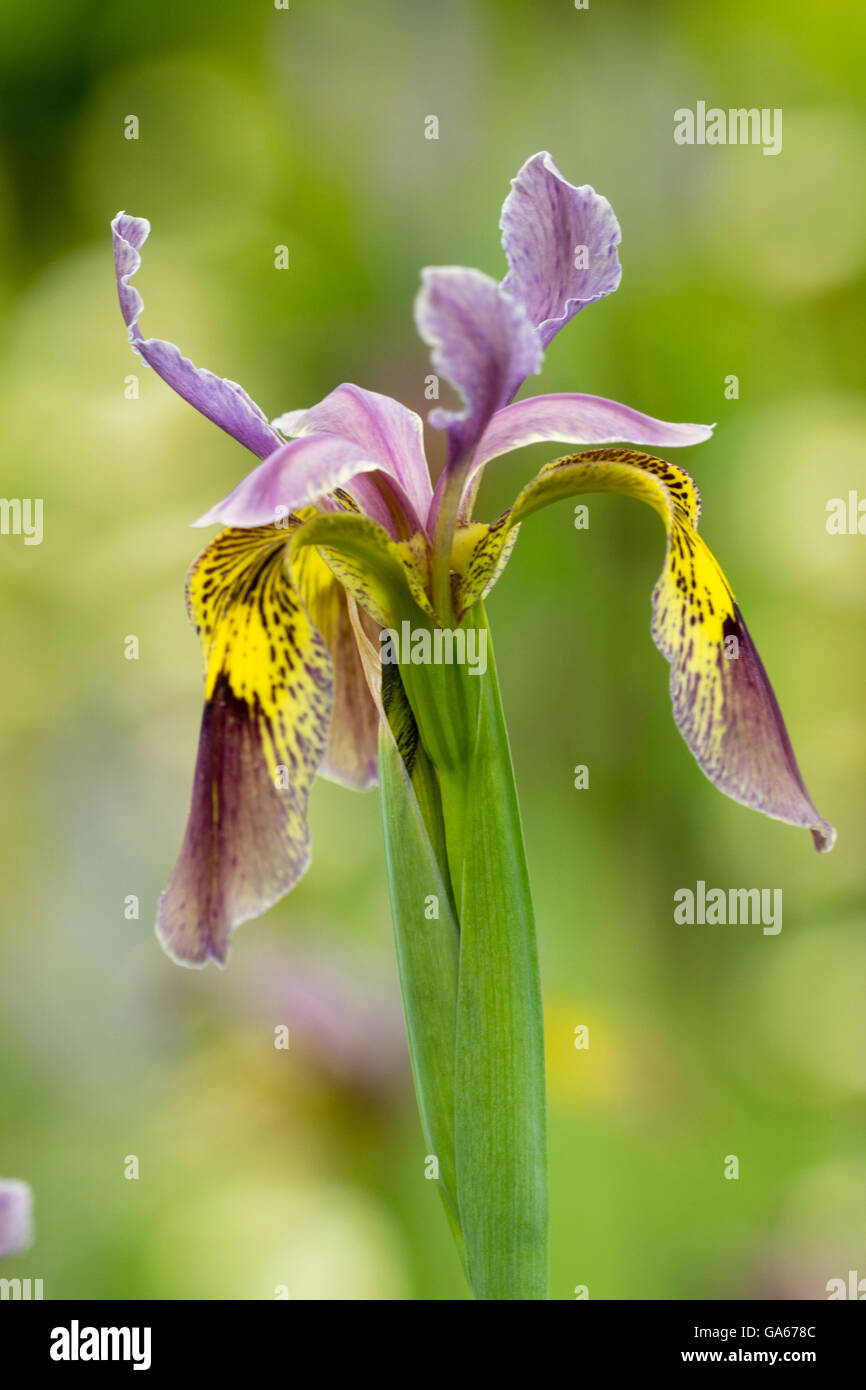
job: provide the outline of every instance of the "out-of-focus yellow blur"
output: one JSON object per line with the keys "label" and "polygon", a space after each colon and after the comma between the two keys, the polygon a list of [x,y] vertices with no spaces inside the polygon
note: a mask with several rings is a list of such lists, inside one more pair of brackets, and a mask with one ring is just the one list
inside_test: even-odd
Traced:
{"label": "out-of-focus yellow blur", "polygon": [[[115,297],[108,222],[122,208],[153,223],[140,278],[144,333],[173,339],[197,362],[243,383],[270,416],[315,402],[344,379],[394,395],[422,413],[428,360],[410,312],[422,265],[458,263],[503,273],[496,222],[509,179],[529,154],[547,147],[566,176],[607,194],[623,226],[621,290],[579,316],[550,348],[540,389],[595,392],[667,419],[719,422],[714,441],[680,455],[704,495],[703,532],[727,570],[773,681],[814,800],[840,832],[834,854],[818,859],[808,836],[724,801],[702,777],[672,724],[665,666],[649,638],[650,595],[663,557],[663,534],[651,512],[615,498],[590,499],[590,529],[576,531],[568,504],[532,518],[489,605],[524,817],[548,1011],[554,1297],[630,1298],[823,1297],[827,1280],[862,1266],[866,1246],[864,824],[866,537],[827,534],[827,500],[866,490],[866,405],[860,393],[866,216],[863,23],[843,0],[538,6],[484,2],[180,6],[168,0],[94,15],[84,0],[0,9],[0,273],[3,496],[44,498],[44,543],[1,536],[0,1172],[34,1185],[38,1243],[3,1272],[44,1278],[45,1297],[406,1299],[465,1297],[459,1265],[425,1165],[403,1036],[375,792],[361,797],[320,782],[313,799],[314,864],[299,888],[261,921],[240,928],[227,972],[184,973],[162,956],[151,932],[156,900],[173,864],[185,817],[201,700],[200,654],[184,613],[183,578],[204,538],[187,527],[249,468],[244,451],[179,400],[129,352]],[[673,892],[705,883],[784,890],[783,931],[674,925]],[[675,145],[674,110],[706,105],[783,108],[784,150]],[[491,465],[479,512],[495,516],[552,451],[535,448]],[[590,788],[574,790],[575,765],[589,766]]]}

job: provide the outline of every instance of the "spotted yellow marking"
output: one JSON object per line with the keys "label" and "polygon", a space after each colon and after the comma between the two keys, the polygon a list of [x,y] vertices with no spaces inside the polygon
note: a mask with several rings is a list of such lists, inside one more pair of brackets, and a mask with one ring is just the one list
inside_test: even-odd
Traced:
{"label": "spotted yellow marking", "polygon": [[415,532],[406,539],[395,543],[396,550],[405,568],[409,585],[416,602],[432,617],[433,610],[428,597],[431,589],[431,549],[427,539],[421,532]]}
{"label": "spotted yellow marking", "polygon": [[458,526],[452,546],[451,562],[455,610],[458,623],[477,600],[485,598],[494,586],[505,567],[518,536],[519,524],[512,524],[509,512],[490,525],[475,522]]}
{"label": "spotted yellow marking", "polygon": [[681,468],[645,454],[621,449],[601,449],[559,459],[547,464],[518,497],[513,507],[489,527],[483,527],[462,559],[461,604],[466,607],[491,588],[502,569],[516,526],[534,511],[557,500],[586,492],[617,492],[637,498],[654,508],[665,524],[668,540],[665,566],[654,592],[653,637],[672,667],[671,694],[679,727],[706,772],[715,779],[720,775],[725,724],[725,667],[724,638],[739,629],[733,592],[714,557],[697,532],[700,509],[699,493],[691,477]]}
{"label": "spotted yellow marking", "polygon": [[368,685],[359,635],[353,623],[354,601],[314,546],[306,546],[296,551],[291,565],[294,584],[312,621],[326,643],[332,662],[335,691],[327,754],[319,770],[320,775],[356,789],[366,789],[376,781],[379,712]]}
{"label": "spotted yellow marking", "polygon": [[[188,608],[201,640],[206,666],[206,699],[211,699],[223,679],[259,727],[265,756],[275,779],[279,768],[287,769],[289,815],[304,820],[308,790],[325,749],[333,695],[331,664],[325,642],[313,625],[285,567],[290,529],[269,527],[223,530],[194,563],[187,582]],[[306,825],[294,827],[298,834],[306,834]]]}
{"label": "spotted yellow marking", "polygon": [[552,500],[588,491],[617,491],[652,505],[666,525],[667,547],[664,568],[654,590],[652,632],[656,644],[671,665],[670,688],[675,721],[701,768],[719,789],[737,801],[790,824],[809,828],[818,851],[832,849],[836,830],[820,816],[806,788],[773,689],[724,574],[697,531],[701,504],[696,486],[684,469],[639,452],[609,447],[559,459],[546,466],[518,498],[501,530],[512,528],[527,515]]}
{"label": "spotted yellow marking", "polygon": [[307,546],[315,546],[329,567],[360,607],[382,627],[392,627],[417,606],[432,618],[432,609],[424,585],[425,572],[417,547],[408,542],[395,542],[381,526],[367,518],[347,511],[342,513],[320,513],[304,523],[293,535],[292,554],[294,558]]}

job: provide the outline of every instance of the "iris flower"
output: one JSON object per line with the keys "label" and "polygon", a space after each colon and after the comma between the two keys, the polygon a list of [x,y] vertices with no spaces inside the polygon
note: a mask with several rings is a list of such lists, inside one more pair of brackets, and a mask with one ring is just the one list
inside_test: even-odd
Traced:
{"label": "iris flower", "polygon": [[32,1211],[32,1191],[26,1183],[16,1180],[0,1179],[0,1258],[17,1254],[27,1250],[33,1242]]}
{"label": "iris flower", "polygon": [[[711,426],[665,422],[613,401],[573,392],[513,399],[561,328],[620,285],[619,226],[608,201],[588,186],[573,186],[544,151],[529,159],[512,182],[499,222],[508,269],[501,282],[472,268],[425,269],[414,315],[436,373],[457,391],[456,404],[432,410],[428,423],[447,434],[447,464],[433,487],[418,415],[390,397],[355,385],[341,384],[316,405],[269,420],[240,386],[195,366],[173,344],[141,335],[142,300],[132,284],[150,228],[146,220],[119,213],[112,224],[118,292],[132,347],[173,389],[262,461],[194,524],[224,528],[194,562],[186,584],[189,613],[201,640],[206,671],[205,704],[188,822],[178,862],[158,907],[158,934],[168,953],[184,965],[225,964],[233,927],[268,908],[294,885],[310,863],[308,800],[317,773],[361,790],[374,784],[383,757],[391,769],[382,780],[390,879],[408,1025],[425,1130],[444,1166],[443,1194],[478,1297],[543,1296],[536,1250],[543,1218],[543,1110],[538,1110],[540,1007],[528,885],[495,674],[474,683],[456,668],[383,663],[382,632],[487,631],[482,602],[501,575],[524,518],[549,503],[591,491],[621,492],[651,505],[668,535],[664,567],[653,595],[652,637],[668,661],[674,720],[703,771],[727,796],[810,831],[819,850],[831,848],[834,831],[817,813],[803,781],[772,689],[725,576],[698,533],[700,505],[696,486],[683,468],[642,451],[694,445],[710,437]],[[548,462],[492,524],[474,518],[482,471],[503,454],[540,442],[593,447]],[[416,923],[421,901],[405,897],[409,881],[449,917],[454,933],[423,969]],[[502,1031],[525,1026],[534,1040],[519,1075]],[[491,1150],[493,1125],[514,1127],[515,1173]],[[497,1214],[489,1182],[499,1181],[506,1205],[522,1182],[527,1200]]]}
{"label": "iris flower", "polygon": [[[132,285],[149,222],[119,213],[113,229],[119,296],[132,347],[175,391],[264,461],[195,524],[227,527],[194,563],[187,588],[190,613],[202,640],[207,670],[206,700],[189,823],[178,864],[159,909],[159,934],[168,951],[184,964],[224,963],[233,926],[263,911],[293,886],[311,861],[306,805],[316,773],[361,789],[375,783],[378,710],[364,678],[365,642],[358,607],[385,629],[398,625],[380,573],[406,585],[420,608],[443,627],[459,621],[500,575],[520,521],[541,505],[585,491],[621,491],[657,509],[669,532],[666,564],[654,596],[653,638],[671,664],[671,692],[677,723],[704,772],[725,792],[748,805],[812,830],[819,848],[828,848],[831,833],[805,791],[770,684],[723,574],[696,531],[700,504],[694,483],[680,468],[634,452],[605,448],[551,462],[523,491],[510,511],[490,526],[471,521],[474,498],[484,467],[498,456],[540,440],[582,445],[623,441],[660,448],[696,444],[711,435],[709,426],[662,422],[616,402],[570,392],[511,401],[528,375],[539,371],[547,344],[578,312],[618,288],[620,229],[609,203],[591,188],[570,185],[544,152],[524,164],[503,207],[501,224],[509,271],[501,283],[478,271],[453,267],[426,269],[415,309],[419,331],[432,348],[433,366],[463,395],[462,409],[432,411],[430,425],[448,431],[448,464],[432,489],[419,416],[387,396],[345,383],[312,408],[285,413],[271,424],[241,387],[193,366],[174,345],[140,335],[141,299]],[[325,548],[342,535],[381,558],[377,574]],[[737,658],[724,656],[724,637],[737,637]]]}

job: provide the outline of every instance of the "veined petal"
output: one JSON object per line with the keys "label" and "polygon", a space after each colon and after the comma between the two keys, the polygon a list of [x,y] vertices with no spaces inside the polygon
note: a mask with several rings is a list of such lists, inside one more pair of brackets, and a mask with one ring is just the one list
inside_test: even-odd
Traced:
{"label": "veined petal", "polygon": [[545,348],[560,329],[583,307],[615,291],[622,276],[616,249],[622,235],[610,203],[589,185],[573,186],[561,175],[548,152],[540,152],[529,159],[518,173],[503,206],[500,228],[510,268],[502,287],[522,303]]}
{"label": "veined petal", "polygon": [[819,852],[831,849],[836,836],[833,827],[820,817],[804,785],[778,703],[725,576],[697,531],[700,503],[696,487],[685,470],[647,455],[630,450],[602,449],[550,462],[520,494],[513,508],[490,527],[483,528],[473,546],[462,555],[457,612],[463,612],[495,582],[510,533],[527,515],[551,502],[585,492],[620,492],[648,503],[661,515],[668,537],[665,567],[653,593],[652,636],[671,667],[670,686],[675,722],[703,771],[721,791],[743,804],[788,823],[809,828]]}
{"label": "veined petal", "polygon": [[288,533],[275,527],[223,531],[191,567],[187,590],[190,615],[200,635],[206,663],[205,705],[189,817],[180,857],[159,905],[157,932],[167,952],[183,965],[202,966],[210,959],[225,964],[231,931],[241,922],[264,911],[288,891],[308,867],[311,851],[306,811],[312,782],[325,754],[333,699],[332,669],[326,644],[311,622],[286,570]]}
{"label": "veined petal", "polygon": [[20,1181],[8,1179],[0,1179],[0,1259],[26,1251],[33,1243],[32,1192],[28,1184]]}
{"label": "veined petal", "polygon": [[478,271],[456,267],[435,267],[422,271],[422,287],[415,301],[415,320],[422,339],[432,347],[432,366],[458,390],[466,404],[458,411],[437,408],[428,417],[433,428],[447,428],[449,440],[449,466],[466,457],[480,436],[491,416],[509,401],[525,377],[540,370],[543,354],[540,340],[522,305],[490,278]]}
{"label": "veined petal", "polygon": [[349,485],[361,475],[379,470],[380,465],[361,445],[339,436],[319,433],[284,443],[252,471],[224,498],[193,524],[200,528],[216,523],[233,527],[256,527],[273,524],[292,513],[317,504],[323,497]]}
{"label": "veined petal", "polygon": [[292,566],[292,577],[311,621],[328,646],[334,675],[334,702],[326,755],[319,769],[319,775],[357,790],[365,790],[377,783],[379,710],[370,691],[350,606],[355,603],[313,546],[299,550]]}
{"label": "veined petal", "polygon": [[150,224],[146,219],[133,217],[121,212],[111,221],[118,295],[132,348],[172,389],[209,419],[261,458],[265,457],[281,443],[280,436],[269,426],[266,416],[238,384],[197,367],[172,343],[157,339],[143,339],[137,322],[144,306],[139,291],[128,282],[141,266],[140,251],[150,232]]}
{"label": "veined petal", "polygon": [[594,396],[574,393],[560,393],[528,398],[508,405],[494,415],[477,446],[469,473],[469,481],[493,458],[522,447],[539,442],[556,442],[582,445],[621,442],[662,447],[683,447],[703,442],[711,437],[714,426],[662,421],[617,402]]}
{"label": "veined petal", "polygon": [[426,518],[432,494],[432,487],[423,444],[423,425],[419,416],[392,398],[345,382],[312,408],[287,413],[272,422],[274,427],[291,437],[322,433],[340,436],[356,444],[367,458],[377,461],[380,468],[394,480],[410,503],[414,514],[414,524],[409,530],[415,530]]}

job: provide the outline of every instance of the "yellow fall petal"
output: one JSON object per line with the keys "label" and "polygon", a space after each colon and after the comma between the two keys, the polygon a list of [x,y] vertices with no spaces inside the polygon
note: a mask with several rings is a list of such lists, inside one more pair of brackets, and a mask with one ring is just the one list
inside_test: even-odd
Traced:
{"label": "yellow fall petal", "polygon": [[619,492],[647,503],[662,517],[667,533],[666,564],[653,593],[652,636],[671,667],[670,690],[676,723],[703,771],[725,794],[768,815],[810,829],[817,849],[831,849],[836,831],[817,812],[804,785],[776,699],[725,575],[697,531],[701,504],[695,483],[683,469],[637,451],[609,448],[564,457],[547,464],[518,497],[513,507],[489,527],[483,527],[461,554],[457,583],[460,614],[492,587],[502,569],[516,526],[534,511],[557,500],[587,492]]}
{"label": "yellow fall petal", "polygon": [[327,647],[308,616],[286,568],[288,534],[284,528],[227,529],[215,538],[193,565],[187,583],[188,608],[201,640],[206,665],[205,703],[189,818],[179,859],[159,907],[157,930],[168,952],[185,965],[204,965],[208,959],[225,962],[231,930],[240,922],[263,911],[291,888],[310,863],[307,810],[310,788],[326,750],[333,695],[332,672]]}

